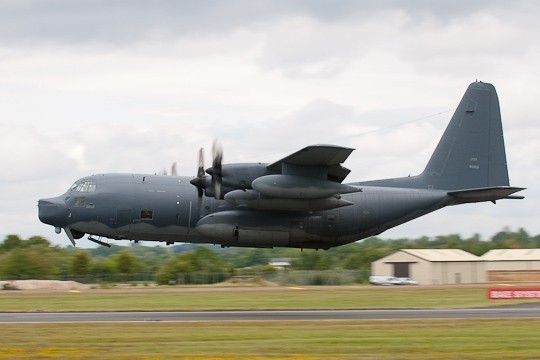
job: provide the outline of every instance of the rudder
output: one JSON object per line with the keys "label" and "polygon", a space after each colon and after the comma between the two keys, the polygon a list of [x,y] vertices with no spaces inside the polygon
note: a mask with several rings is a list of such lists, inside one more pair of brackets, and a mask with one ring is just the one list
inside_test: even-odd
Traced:
{"label": "rudder", "polygon": [[429,188],[451,190],[480,188],[498,186],[509,186],[509,181],[498,97],[494,86],[488,83],[476,82],[470,84],[427,165],[420,177]]}

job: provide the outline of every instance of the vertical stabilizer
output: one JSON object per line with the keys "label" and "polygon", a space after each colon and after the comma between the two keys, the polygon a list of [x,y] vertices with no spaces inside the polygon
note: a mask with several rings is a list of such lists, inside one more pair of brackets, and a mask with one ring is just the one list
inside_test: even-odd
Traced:
{"label": "vertical stabilizer", "polygon": [[470,84],[425,169],[420,176],[422,182],[430,188],[451,190],[480,188],[498,186],[508,186],[509,182],[499,104],[497,94],[493,85],[486,83],[477,82]]}

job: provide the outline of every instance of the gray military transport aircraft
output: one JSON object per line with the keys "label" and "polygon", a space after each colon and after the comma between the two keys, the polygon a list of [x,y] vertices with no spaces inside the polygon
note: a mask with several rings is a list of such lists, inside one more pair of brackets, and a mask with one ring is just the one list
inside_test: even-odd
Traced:
{"label": "gray military transport aircraft", "polygon": [[498,98],[493,84],[475,82],[470,84],[425,169],[421,175],[343,184],[350,170],[341,165],[355,149],[333,145],[316,145],[308,146],[274,163],[250,163],[222,164],[222,149],[214,142],[212,166],[205,171],[202,148],[199,153],[197,177],[171,176],[144,174],[98,174],[79,179],[61,196],[39,200],[39,220],[54,227],[58,234],[63,229],[72,244],[86,234],[91,241],[108,246],[101,238],[159,241],[168,243],[181,242],[218,244],[224,247],[284,247],[326,249],[379,234],[388,229],[447,206],[468,203],[524,198],[513,194],[525,188],[510,187]]}

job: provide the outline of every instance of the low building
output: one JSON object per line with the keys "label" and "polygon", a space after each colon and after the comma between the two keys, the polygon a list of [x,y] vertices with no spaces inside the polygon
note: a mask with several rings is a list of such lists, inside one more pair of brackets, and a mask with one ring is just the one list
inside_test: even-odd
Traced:
{"label": "low building", "polygon": [[540,249],[493,249],[482,255],[481,259],[485,261],[488,281],[493,282],[535,282],[540,281]]}
{"label": "low building", "polygon": [[382,258],[372,263],[371,275],[403,277],[409,277],[416,281],[421,285],[467,284],[470,283],[481,283],[486,282],[486,273],[483,259],[460,249],[401,249],[401,250]]}

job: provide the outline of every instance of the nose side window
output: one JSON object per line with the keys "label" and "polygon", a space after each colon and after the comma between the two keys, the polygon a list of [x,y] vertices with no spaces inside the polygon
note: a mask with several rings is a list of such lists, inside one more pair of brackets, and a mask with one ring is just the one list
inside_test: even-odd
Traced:
{"label": "nose side window", "polygon": [[74,200],[73,206],[76,207],[84,207],[86,203],[86,198],[84,197],[75,197]]}

